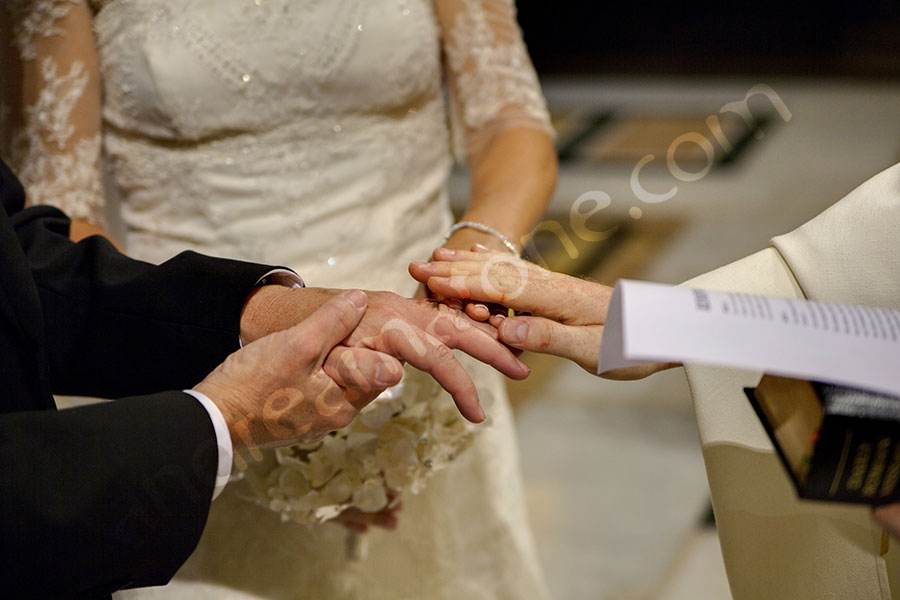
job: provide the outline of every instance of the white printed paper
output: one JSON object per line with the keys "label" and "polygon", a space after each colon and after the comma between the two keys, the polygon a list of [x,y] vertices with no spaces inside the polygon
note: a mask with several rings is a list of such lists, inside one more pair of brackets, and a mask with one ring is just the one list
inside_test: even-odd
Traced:
{"label": "white printed paper", "polygon": [[783,376],[850,386],[900,396],[900,311],[866,306],[845,305],[727,292],[711,291],[620,279],[614,290],[601,344],[598,373],[615,368],[657,362],[696,362],[755,370]]}

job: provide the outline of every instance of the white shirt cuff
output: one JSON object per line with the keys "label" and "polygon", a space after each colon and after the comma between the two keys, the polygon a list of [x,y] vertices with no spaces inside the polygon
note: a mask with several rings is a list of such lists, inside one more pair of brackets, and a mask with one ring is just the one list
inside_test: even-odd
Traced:
{"label": "white shirt cuff", "polygon": [[230,478],[233,460],[233,447],[227,424],[221,412],[212,400],[205,395],[194,390],[183,390],[188,394],[195,398],[207,411],[212,422],[217,440],[218,456],[218,462],[215,485],[212,497],[213,501],[222,491]]}

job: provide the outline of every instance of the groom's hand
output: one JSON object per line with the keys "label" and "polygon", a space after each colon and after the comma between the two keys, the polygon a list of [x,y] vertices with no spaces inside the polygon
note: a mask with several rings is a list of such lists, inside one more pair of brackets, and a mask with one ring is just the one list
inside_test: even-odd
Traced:
{"label": "groom's hand", "polygon": [[[458,349],[492,366],[512,379],[525,379],[531,370],[497,339],[496,329],[473,321],[460,312],[429,301],[407,299],[393,293],[367,291],[368,309],[357,327],[343,342],[348,346],[373,349],[393,356],[429,373],[450,393],[463,416],[475,423],[484,419],[474,384],[454,356],[452,349]],[[248,302],[242,322],[242,339],[249,340],[303,321],[320,305],[341,291],[321,288],[290,289],[277,286],[266,286],[258,291]]]}
{"label": "groom's hand", "polygon": [[234,449],[290,445],[299,441],[308,442],[316,441],[330,432],[347,426],[359,411],[385,389],[399,382],[402,375],[402,366],[395,358],[366,348],[350,348],[339,345],[358,325],[366,310],[367,298],[362,291],[352,290],[333,297],[300,324],[257,340],[231,355],[194,389],[210,398],[220,410],[228,425]]}

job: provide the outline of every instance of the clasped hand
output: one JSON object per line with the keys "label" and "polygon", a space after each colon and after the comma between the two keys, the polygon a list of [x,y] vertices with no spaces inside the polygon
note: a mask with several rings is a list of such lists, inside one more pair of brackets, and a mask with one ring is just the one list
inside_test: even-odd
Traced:
{"label": "clasped hand", "polygon": [[[496,327],[501,341],[514,348],[559,356],[574,361],[590,373],[596,373],[603,328],[613,289],[607,286],[547,270],[504,252],[498,252],[476,245],[469,251],[442,249],[434,250],[433,261],[412,263],[409,268],[410,274],[437,295],[450,301],[461,300],[466,302],[465,312],[474,319],[487,320]],[[669,362],[608,371],[601,376],[611,379],[638,379],[674,365]],[[506,317],[503,311],[491,311],[482,303],[489,303],[529,314],[525,316]]]}
{"label": "clasped hand", "polygon": [[229,358],[195,388],[210,397],[221,409],[230,430],[235,448],[276,446],[313,441],[347,425],[357,413],[387,387],[397,384],[402,374],[401,360],[431,374],[452,396],[463,417],[478,423],[485,418],[475,386],[451,350],[459,349],[515,379],[526,378],[530,370],[500,341],[494,327],[473,321],[460,312],[434,302],[407,299],[392,293],[331,290],[318,288],[291,289],[279,286],[265,286],[252,295],[242,315],[241,334],[247,345]]}

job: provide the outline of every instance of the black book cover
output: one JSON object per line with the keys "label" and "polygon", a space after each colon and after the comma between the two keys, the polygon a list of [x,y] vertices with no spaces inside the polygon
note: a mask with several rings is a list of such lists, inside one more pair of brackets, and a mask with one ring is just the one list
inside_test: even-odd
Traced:
{"label": "black book cover", "polygon": [[[745,388],[745,392],[776,449],[801,498],[829,501],[859,503],[874,505],[900,501],[900,398],[845,387],[816,383],[811,384],[767,375],[757,388]],[[773,423],[772,403],[779,404],[788,411],[794,410],[804,393],[815,399],[819,413],[814,416],[806,415],[804,419],[792,418]],[[794,440],[806,435],[809,441],[799,462],[796,443],[792,449],[785,438],[783,427],[792,427]],[[785,389],[791,389],[791,396],[783,394]],[[817,422],[819,427],[809,426],[809,422]]]}

